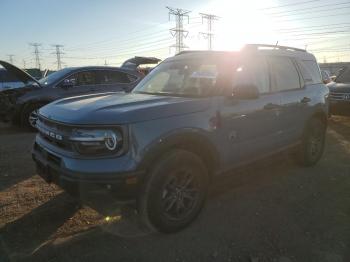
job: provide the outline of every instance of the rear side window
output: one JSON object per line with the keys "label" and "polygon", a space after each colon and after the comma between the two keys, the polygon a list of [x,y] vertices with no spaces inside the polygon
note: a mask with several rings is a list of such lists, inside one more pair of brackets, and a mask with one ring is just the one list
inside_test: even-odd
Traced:
{"label": "rear side window", "polygon": [[270,91],[270,87],[269,72],[267,63],[264,58],[254,58],[254,62],[240,65],[236,70],[234,74],[234,86],[240,85],[249,84],[253,83],[258,89],[260,93],[267,93]]}
{"label": "rear side window", "polygon": [[126,83],[130,83],[136,80],[137,79],[136,77],[123,72],[115,71],[104,71],[104,70],[98,72],[98,80],[99,84],[115,84]]}
{"label": "rear side window", "polygon": [[320,71],[317,63],[313,60],[301,60],[303,61],[298,61],[298,65],[300,69],[302,76],[306,84],[318,84],[322,82],[322,79]]}
{"label": "rear side window", "polygon": [[75,84],[73,85],[75,86],[94,85],[96,84],[96,72],[94,71],[84,71],[82,72],[76,73],[68,77],[69,81]]}
{"label": "rear side window", "polygon": [[271,69],[272,83],[272,92],[290,90],[300,88],[300,81],[298,72],[292,60],[287,57],[269,57],[269,61]]}

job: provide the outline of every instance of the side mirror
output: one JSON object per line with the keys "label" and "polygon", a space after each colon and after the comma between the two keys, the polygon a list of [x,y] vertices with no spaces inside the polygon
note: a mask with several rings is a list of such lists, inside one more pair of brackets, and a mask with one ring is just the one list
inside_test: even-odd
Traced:
{"label": "side mirror", "polygon": [[67,89],[73,87],[75,84],[75,79],[64,79],[60,86],[61,87],[65,89]]}
{"label": "side mirror", "polygon": [[239,85],[234,87],[233,90],[233,97],[239,99],[255,99],[259,98],[260,94],[260,93],[257,87],[253,84],[245,84],[243,85]]}

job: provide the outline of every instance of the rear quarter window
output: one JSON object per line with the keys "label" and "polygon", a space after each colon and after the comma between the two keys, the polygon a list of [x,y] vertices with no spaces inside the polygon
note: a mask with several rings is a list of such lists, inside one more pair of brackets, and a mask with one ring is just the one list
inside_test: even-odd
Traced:
{"label": "rear quarter window", "polygon": [[268,59],[271,68],[272,84],[272,92],[281,91],[291,90],[300,88],[301,86],[298,72],[294,64],[290,58],[286,57],[273,56]]}
{"label": "rear quarter window", "polygon": [[297,62],[300,69],[302,76],[304,80],[305,84],[317,84],[322,83],[322,78],[320,70],[318,65],[316,61],[312,60],[302,60]]}

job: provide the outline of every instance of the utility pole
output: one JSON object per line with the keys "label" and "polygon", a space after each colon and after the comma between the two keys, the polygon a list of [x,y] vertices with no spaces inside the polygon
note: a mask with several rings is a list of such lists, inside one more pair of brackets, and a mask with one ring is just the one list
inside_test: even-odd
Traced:
{"label": "utility pole", "polygon": [[9,57],[9,61],[12,65],[13,63],[13,59],[14,55],[13,54],[8,54],[7,56]]}
{"label": "utility pole", "polygon": [[200,13],[200,14],[202,18],[202,25],[204,22],[204,20],[207,20],[207,32],[200,32],[208,41],[208,50],[212,50],[212,41],[214,36],[212,28],[213,22],[214,20],[218,20],[219,18],[218,16],[211,14]]}
{"label": "utility pole", "polygon": [[57,70],[60,70],[62,67],[61,55],[64,53],[59,49],[65,47],[62,45],[56,44],[51,46],[55,47],[56,51],[52,54],[56,54],[57,60],[56,59],[57,66]]}
{"label": "utility pole", "polygon": [[189,22],[189,15],[190,11],[182,9],[176,8],[166,7],[169,11],[169,21],[171,17],[173,14],[176,18],[176,27],[171,29],[170,30],[171,35],[176,38],[176,44],[171,46],[171,47],[175,47],[176,51],[176,53],[178,53],[188,47],[183,43],[183,39],[187,37],[188,35],[188,31],[183,29],[183,21],[184,17],[187,18],[188,24]]}
{"label": "utility pole", "polygon": [[23,60],[23,69],[26,69],[26,62],[23,58],[22,62]]}
{"label": "utility pole", "polygon": [[107,60],[105,59],[104,67],[105,66],[109,65],[107,64]]}
{"label": "utility pole", "polygon": [[39,43],[30,43],[29,45],[33,47],[34,47],[34,52],[33,52],[35,57],[35,61],[36,69],[37,67],[40,71],[41,69],[40,59],[39,54],[40,54],[39,50],[39,47],[42,45]]}

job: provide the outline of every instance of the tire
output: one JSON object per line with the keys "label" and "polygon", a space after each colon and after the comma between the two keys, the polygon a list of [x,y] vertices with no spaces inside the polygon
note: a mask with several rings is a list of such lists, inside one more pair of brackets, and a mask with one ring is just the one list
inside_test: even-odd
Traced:
{"label": "tire", "polygon": [[142,191],[139,197],[138,206],[138,211],[145,223],[152,228],[164,233],[170,233],[179,231],[191,223],[199,214],[206,200],[208,185],[208,173],[206,168],[201,159],[193,153],[183,150],[173,150],[158,160],[154,167],[148,175],[145,180]]}
{"label": "tire", "polygon": [[296,159],[298,164],[302,166],[306,166],[306,167],[315,165],[319,161],[322,156],[324,151],[326,131],[326,124],[321,119],[317,118],[312,118],[305,129],[301,144],[298,148],[296,155]]}
{"label": "tire", "polygon": [[25,106],[22,112],[21,119],[21,126],[31,131],[36,131],[36,129],[34,123],[35,122],[34,118],[36,117],[38,109],[42,107],[44,105],[42,104],[29,104]]}

